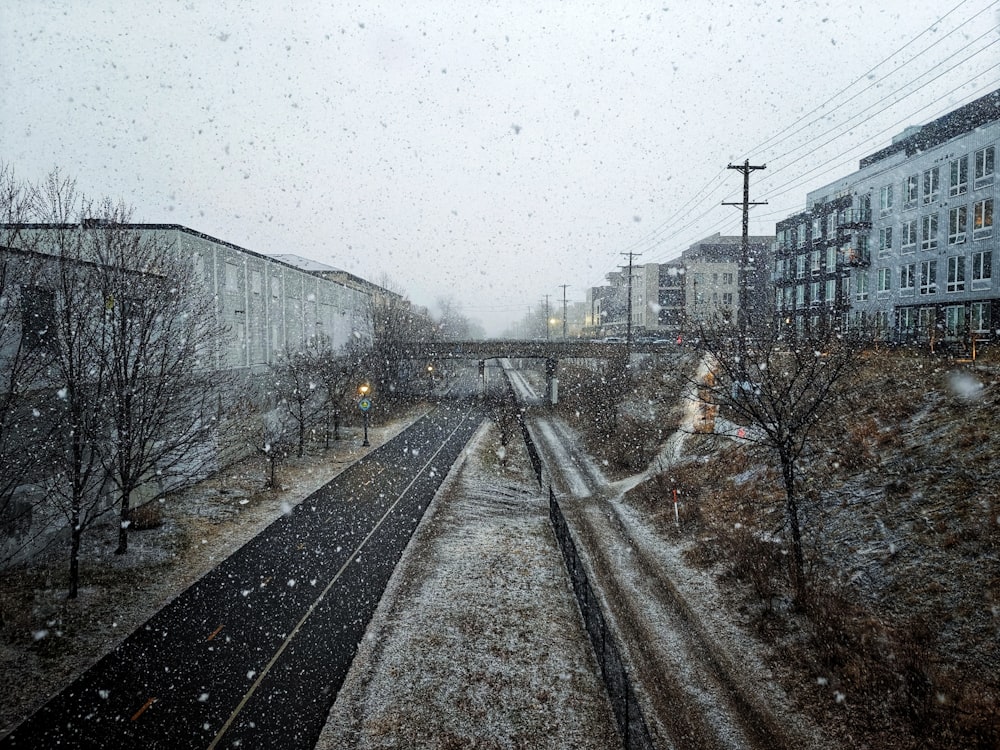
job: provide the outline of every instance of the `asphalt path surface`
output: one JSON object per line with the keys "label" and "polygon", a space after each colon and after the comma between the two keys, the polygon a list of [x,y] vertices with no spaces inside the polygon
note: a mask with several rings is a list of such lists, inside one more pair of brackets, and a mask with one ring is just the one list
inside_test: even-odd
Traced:
{"label": "asphalt path surface", "polygon": [[441,405],[391,441],[374,450],[271,525],[183,593],[0,742],[0,748],[80,747],[85,748],[313,748],[387,582],[430,500],[482,420],[480,408],[459,403]]}

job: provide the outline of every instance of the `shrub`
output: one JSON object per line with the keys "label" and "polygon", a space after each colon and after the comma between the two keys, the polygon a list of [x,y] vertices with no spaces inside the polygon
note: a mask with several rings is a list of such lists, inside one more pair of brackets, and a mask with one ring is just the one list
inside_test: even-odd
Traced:
{"label": "shrub", "polygon": [[162,513],[162,506],[160,502],[154,500],[130,509],[129,514],[130,528],[133,530],[143,530],[155,528],[161,526],[163,522]]}

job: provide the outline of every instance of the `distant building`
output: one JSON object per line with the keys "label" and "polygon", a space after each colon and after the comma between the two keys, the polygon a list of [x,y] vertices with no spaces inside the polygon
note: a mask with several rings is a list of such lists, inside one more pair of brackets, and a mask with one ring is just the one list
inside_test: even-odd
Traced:
{"label": "distant building", "polygon": [[[717,233],[693,244],[682,253],[680,260],[683,266],[685,327],[689,330],[718,316],[735,321],[741,308],[739,274],[739,267],[743,240],[742,236],[723,236]],[[748,261],[746,291],[746,309],[754,313],[754,319],[765,314],[769,322],[772,302],[769,280],[770,260],[774,238],[770,236],[748,236]]]}

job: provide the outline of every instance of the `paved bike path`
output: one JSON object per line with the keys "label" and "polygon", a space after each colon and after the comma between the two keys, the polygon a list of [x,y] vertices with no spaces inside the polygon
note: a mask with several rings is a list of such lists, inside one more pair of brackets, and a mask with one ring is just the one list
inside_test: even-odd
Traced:
{"label": "paved bike path", "polygon": [[43,747],[231,747],[312,748],[393,570],[430,500],[480,423],[482,414],[463,405],[441,405],[402,433],[357,462],[267,528],[180,595],[79,678],[1,741],[0,748]]}

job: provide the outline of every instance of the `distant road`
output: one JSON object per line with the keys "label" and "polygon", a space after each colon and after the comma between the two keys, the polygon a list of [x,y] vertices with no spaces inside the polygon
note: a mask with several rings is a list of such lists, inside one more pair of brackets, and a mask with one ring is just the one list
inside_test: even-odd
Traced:
{"label": "distant road", "polygon": [[478,405],[442,404],[410,428],[359,461],[271,525],[139,628],[135,633],[0,742],[0,748],[310,748],[314,746],[386,584],[422,514],[482,418]]}

